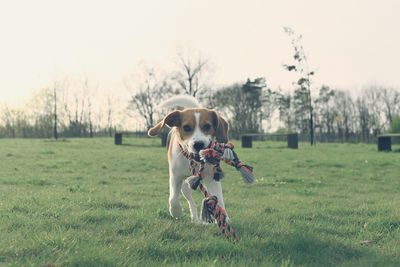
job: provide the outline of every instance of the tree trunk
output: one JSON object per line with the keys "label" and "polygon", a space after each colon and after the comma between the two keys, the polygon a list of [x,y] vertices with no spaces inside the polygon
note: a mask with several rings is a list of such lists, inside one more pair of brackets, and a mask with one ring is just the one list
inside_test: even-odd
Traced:
{"label": "tree trunk", "polygon": [[54,137],[57,141],[58,138],[57,123],[57,101],[56,86],[54,88]]}
{"label": "tree trunk", "polygon": [[310,144],[313,145],[314,145],[314,127],[313,114],[312,109],[311,107],[310,120]]}
{"label": "tree trunk", "polygon": [[89,135],[92,139],[93,135],[93,126],[91,120],[89,122]]}

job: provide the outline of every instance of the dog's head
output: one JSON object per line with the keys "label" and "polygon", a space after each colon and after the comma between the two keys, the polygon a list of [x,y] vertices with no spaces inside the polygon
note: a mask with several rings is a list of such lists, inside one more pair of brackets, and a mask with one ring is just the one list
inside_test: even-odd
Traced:
{"label": "dog's head", "polygon": [[181,144],[190,152],[196,154],[202,149],[206,148],[215,137],[218,142],[224,143],[228,142],[228,123],[213,110],[201,108],[195,109],[186,109],[182,111],[177,110],[172,112],[165,116],[166,117],[147,132],[151,136],[156,136],[165,125],[169,127],[176,127]]}

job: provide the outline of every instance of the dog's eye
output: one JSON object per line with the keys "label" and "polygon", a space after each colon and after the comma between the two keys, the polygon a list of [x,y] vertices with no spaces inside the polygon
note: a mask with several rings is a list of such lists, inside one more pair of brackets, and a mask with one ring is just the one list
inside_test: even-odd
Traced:
{"label": "dog's eye", "polygon": [[192,130],[191,126],[187,125],[185,125],[184,124],[183,129],[185,132],[190,132]]}
{"label": "dog's eye", "polygon": [[205,131],[209,131],[211,129],[211,125],[210,124],[206,124],[203,126],[203,130]]}

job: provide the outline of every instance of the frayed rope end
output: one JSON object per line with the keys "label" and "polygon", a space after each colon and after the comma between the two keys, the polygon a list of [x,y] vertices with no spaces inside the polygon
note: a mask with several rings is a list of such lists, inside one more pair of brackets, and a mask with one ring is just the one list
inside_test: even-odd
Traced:
{"label": "frayed rope end", "polygon": [[248,184],[250,184],[254,183],[256,179],[252,171],[252,167],[245,165],[241,165],[238,169],[242,177],[244,182]]}
{"label": "frayed rope end", "polygon": [[203,221],[209,223],[215,222],[214,221],[214,212],[216,208],[218,200],[216,196],[210,196],[203,199],[202,206],[201,216]]}

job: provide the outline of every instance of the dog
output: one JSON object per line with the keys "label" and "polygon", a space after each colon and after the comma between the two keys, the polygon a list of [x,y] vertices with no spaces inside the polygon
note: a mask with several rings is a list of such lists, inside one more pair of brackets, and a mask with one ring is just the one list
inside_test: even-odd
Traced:
{"label": "dog", "polygon": [[[192,196],[192,190],[185,179],[191,175],[190,168],[190,162],[186,155],[197,155],[203,149],[208,147],[213,140],[224,143],[228,143],[228,123],[214,110],[201,107],[199,103],[194,97],[188,96],[175,96],[160,104],[161,107],[179,107],[184,110],[176,110],[169,113],[158,123],[148,131],[148,136],[157,136],[165,126],[171,128],[168,148],[169,178],[169,211],[171,216],[175,218],[181,217],[182,213],[182,208],[179,199],[181,191],[189,205],[190,215],[192,223],[202,223],[198,216],[197,207]],[[213,165],[206,164],[203,177],[203,182],[207,188],[210,194],[215,195],[218,199],[218,204],[225,209],[221,182],[213,180],[212,176]]]}

